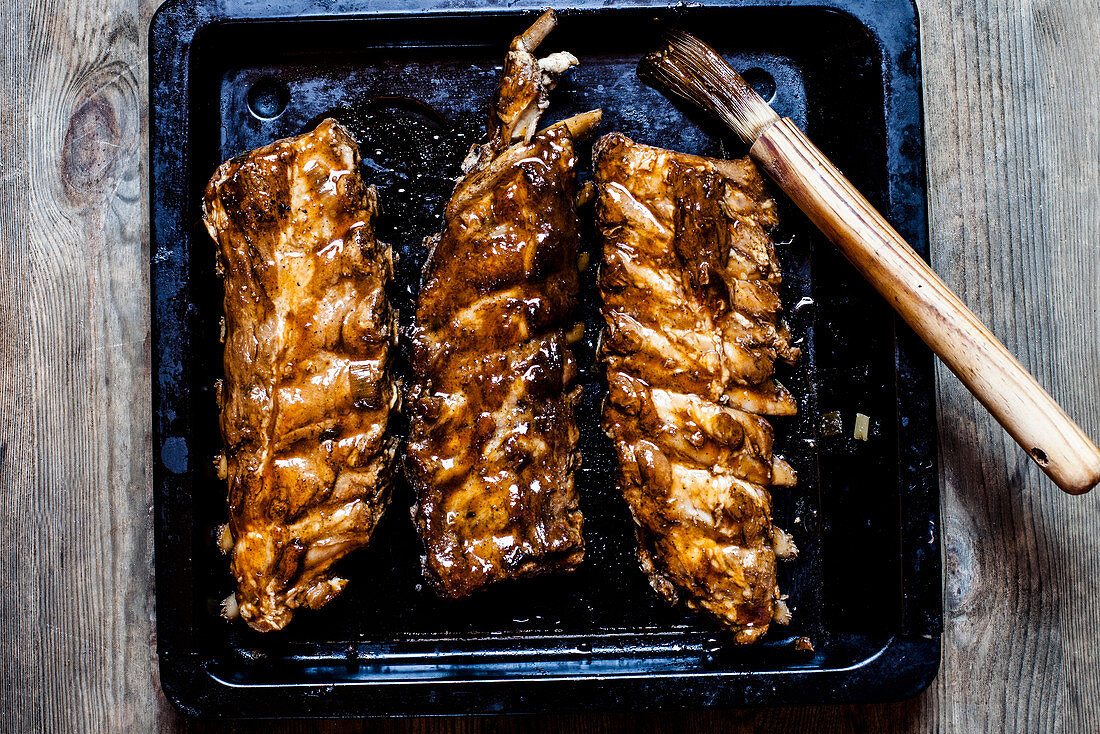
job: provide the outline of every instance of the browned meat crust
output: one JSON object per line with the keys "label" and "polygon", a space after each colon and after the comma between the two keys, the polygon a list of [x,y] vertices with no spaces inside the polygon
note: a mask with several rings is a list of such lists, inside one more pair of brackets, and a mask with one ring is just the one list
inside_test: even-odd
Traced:
{"label": "browned meat crust", "polygon": [[785,611],[776,582],[776,545],[789,539],[772,525],[769,485],[795,481],[789,466],[772,455],[773,429],[761,415],[790,415],[797,409],[791,395],[771,378],[775,360],[794,361],[798,355],[778,317],[780,273],[769,232],[776,223],[775,206],[751,160],[718,161],[642,146],[616,133],[599,139],[593,156],[598,187],[597,222],[605,243],[600,285],[607,331],[600,351],[608,370],[609,394],[604,406],[604,429],[613,440],[619,461],[619,483],[636,519],[640,562],[655,589],[666,598],[710,613],[742,642],[756,641]]}
{"label": "browned meat crust", "polygon": [[375,192],[362,184],[356,142],[335,122],[327,119],[310,133],[271,144],[223,163],[210,181],[204,199],[204,222],[218,246],[218,261],[224,275],[225,342],[224,361],[225,379],[218,392],[229,494],[232,569],[237,581],[236,604],[245,622],[261,632],[285,627],[297,607],[319,608],[341,592],[346,581],[331,574],[331,565],[353,550],[366,545],[389,500],[395,441],[386,430],[398,396],[388,373],[389,351],[395,335],[394,318],[383,289],[392,276],[391,251],[374,238],[373,223],[377,208]]}
{"label": "browned meat crust", "polygon": [[425,548],[424,573],[440,595],[457,599],[496,581],[575,568],[583,558],[582,520],[573,478],[580,461],[573,410],[580,388],[573,385],[576,369],[565,331],[571,327],[578,286],[577,262],[578,226],[575,204],[575,126],[562,122],[536,134],[533,130],[555,76],[576,60],[560,53],[540,62],[530,52],[549,29],[541,25],[549,15],[512,42],[499,92],[490,114],[489,142],[474,149],[445,214],[445,230],[434,241],[424,272],[412,342],[415,379],[408,396],[411,423],[406,466],[418,500],[414,515]]}

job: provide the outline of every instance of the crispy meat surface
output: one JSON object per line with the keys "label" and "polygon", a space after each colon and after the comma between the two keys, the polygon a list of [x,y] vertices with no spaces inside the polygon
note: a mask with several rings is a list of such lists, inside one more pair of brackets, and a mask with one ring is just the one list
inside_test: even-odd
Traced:
{"label": "crispy meat surface", "polygon": [[776,545],[790,555],[789,536],[772,527],[769,485],[794,483],[793,470],[772,453],[773,431],[765,415],[791,415],[797,410],[792,395],[771,377],[776,359],[792,362],[799,356],[778,316],[780,272],[769,231],[776,225],[775,203],[766,192],[761,176],[750,160],[719,161],[639,145],[618,133],[602,137],[594,146],[598,225],[605,247],[599,282],[607,330],[600,350],[607,367],[609,394],[604,404],[603,427],[615,445],[619,464],[618,482],[636,520],[640,563],[655,589],[670,602],[682,601],[713,616],[745,643],[760,639],[771,621],[787,614],[776,583]]}
{"label": "crispy meat surface", "polygon": [[326,120],[311,132],[257,149],[222,164],[209,183],[204,198],[204,220],[217,245],[219,267],[223,274],[225,322],[224,378],[218,393],[229,497],[232,569],[237,581],[236,605],[245,621],[260,632],[284,628],[297,607],[318,608],[339,594],[347,581],[333,575],[331,565],[354,549],[366,546],[389,500],[395,440],[387,430],[398,396],[388,371],[389,352],[395,336],[394,317],[383,289],[392,276],[391,251],[374,238],[373,223],[377,210],[375,191],[360,180],[358,148],[350,135],[333,120]]}
{"label": "crispy meat surface", "polygon": [[554,23],[549,13],[510,45],[498,96],[491,109],[488,142],[473,149],[445,214],[445,231],[428,241],[431,251],[425,266],[412,339],[412,365],[416,376],[408,395],[411,426],[405,468],[418,498],[414,516],[425,549],[424,576],[440,595],[456,599],[500,580],[575,568],[583,558],[582,520],[573,478],[580,461],[573,409],[581,388],[573,384],[577,368],[568,343],[578,288],[578,223],[575,209],[576,121],[565,121],[535,134],[534,128],[558,73],[577,61],[565,53],[537,60],[531,52]]}

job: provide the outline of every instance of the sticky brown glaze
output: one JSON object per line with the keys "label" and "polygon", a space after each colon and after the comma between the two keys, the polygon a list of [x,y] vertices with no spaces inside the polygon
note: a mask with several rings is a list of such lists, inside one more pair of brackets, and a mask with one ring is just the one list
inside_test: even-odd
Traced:
{"label": "sticky brown glaze", "polygon": [[601,137],[593,151],[598,190],[597,221],[605,247],[599,282],[607,331],[600,352],[607,365],[609,393],[604,405],[603,426],[615,445],[619,464],[618,481],[636,520],[640,563],[655,589],[671,603],[680,601],[711,614],[744,644],[759,639],[773,619],[786,616],[776,581],[776,547],[784,555],[794,554],[787,535],[772,527],[769,485],[794,483],[793,470],[772,452],[773,432],[764,415],[791,415],[797,410],[790,393],[771,378],[776,359],[792,363],[798,356],[778,315],[781,276],[769,232],[776,224],[775,206],[751,160],[719,161],[638,145],[618,133]]}
{"label": "sticky brown glaze", "polygon": [[531,130],[557,73],[548,73],[526,45],[531,31],[512,42],[497,100],[492,108],[488,142],[474,149],[445,213],[445,231],[428,241],[432,249],[425,267],[412,340],[415,378],[408,395],[411,425],[405,467],[418,499],[414,517],[423,542],[425,579],[444,597],[460,598],[497,581],[575,568],[583,558],[582,520],[573,478],[580,461],[573,409],[581,389],[574,385],[576,365],[565,334],[572,326],[578,288],[574,132],[562,122],[534,135]]}
{"label": "sticky brown glaze", "polygon": [[333,120],[325,120],[311,133],[277,142],[228,161],[217,170],[205,191],[204,220],[218,247],[218,262],[224,276],[225,379],[218,392],[229,494],[232,569],[237,581],[236,603],[242,618],[258,631],[284,628],[297,607],[319,608],[340,593],[347,581],[332,575],[331,566],[348,553],[366,545],[389,500],[395,442],[387,428],[398,397],[388,371],[389,352],[394,339],[394,316],[383,289],[392,276],[391,251],[375,239],[376,194],[360,179],[358,150],[351,136]]}

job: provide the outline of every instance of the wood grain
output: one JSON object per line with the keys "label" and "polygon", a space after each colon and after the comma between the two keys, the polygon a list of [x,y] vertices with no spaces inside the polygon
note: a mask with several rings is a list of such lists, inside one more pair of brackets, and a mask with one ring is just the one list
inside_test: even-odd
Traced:
{"label": "wood grain", "polygon": [[[1100,367],[1097,236],[1100,223],[1100,158],[1097,154],[1100,129],[1100,11],[1094,2],[955,3],[934,27],[924,18],[926,126],[936,145],[930,160],[934,266],[1090,435],[1097,435]],[[1044,481],[946,374],[941,376],[939,401],[947,571],[945,602],[946,646],[938,689],[940,727],[952,731],[1094,731],[1100,728],[1100,656],[1097,561],[1098,496],[1064,497],[1045,493]],[[1056,353],[1045,345],[1061,344]]]}
{"label": "wood grain", "polygon": [[[1100,494],[1072,497],[1059,494],[948,371],[940,374],[939,403],[945,532],[945,644],[941,677],[916,701],[892,705],[644,715],[222,725],[185,721],[165,704],[156,679],[153,648],[147,245],[145,30],[156,0],[10,0],[0,12],[0,361],[0,496],[4,543],[0,557],[0,731],[207,732],[609,732],[1092,732],[1100,729]],[[1094,0],[927,0],[920,3],[934,268],[1091,436],[1100,435],[1100,42],[1100,8]]]}
{"label": "wood grain", "polygon": [[137,5],[107,0],[68,3],[34,2],[7,3],[1,17],[0,73],[4,139],[0,154],[0,359],[0,504],[5,539],[0,556],[0,636],[4,646],[0,703],[0,729],[7,731],[132,731],[145,729],[160,709],[152,645],[149,336],[144,176],[144,48]]}

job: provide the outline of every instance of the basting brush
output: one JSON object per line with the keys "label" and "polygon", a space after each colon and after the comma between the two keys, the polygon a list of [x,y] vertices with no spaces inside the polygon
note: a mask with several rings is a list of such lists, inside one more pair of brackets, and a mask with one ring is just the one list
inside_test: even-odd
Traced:
{"label": "basting brush", "polygon": [[790,119],[782,118],[711,47],[684,31],[669,32],[666,47],[642,59],[639,71],[672,92],[719,118],[750,146],[750,156],[836,246],[1061,489],[1074,495],[1086,492],[1100,481],[1100,451],[1080,428],[906,242]]}

